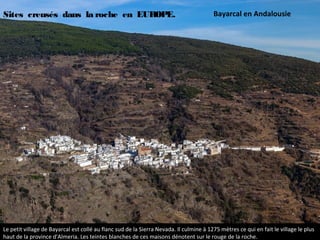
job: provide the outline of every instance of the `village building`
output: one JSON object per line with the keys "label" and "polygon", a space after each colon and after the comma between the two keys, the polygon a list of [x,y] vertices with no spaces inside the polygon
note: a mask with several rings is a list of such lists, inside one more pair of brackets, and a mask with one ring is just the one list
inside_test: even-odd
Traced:
{"label": "village building", "polygon": [[311,159],[316,161],[320,161],[320,149],[310,149],[309,151],[310,157]]}
{"label": "village building", "polygon": [[[189,140],[185,140],[180,144],[173,143],[169,145],[161,143],[156,139],[149,140],[142,138],[138,138],[134,136],[124,136],[120,134],[114,141],[114,145],[102,144],[83,144],[79,141],[75,140],[68,136],[52,136],[48,138],[37,141],[36,147],[31,149],[25,149],[22,158],[17,158],[17,161],[22,161],[23,156],[35,155],[52,157],[61,154],[70,154],[70,159],[82,168],[89,171],[93,174],[98,174],[100,171],[109,169],[113,170],[120,169],[134,165],[150,166],[156,168],[167,168],[171,169],[175,167],[184,166],[191,167],[191,160],[189,156],[196,158],[203,158],[208,155],[214,155],[221,154],[222,149],[228,148],[238,150],[242,150],[261,151],[262,147],[255,147],[243,146],[230,148],[225,142],[225,140],[219,141],[215,141],[208,139],[200,139],[194,142]],[[263,147],[265,151],[283,151],[284,147],[271,146],[269,147]],[[320,155],[318,152],[314,154],[319,157]]]}
{"label": "village building", "polygon": [[143,146],[139,146],[138,149],[138,155],[141,156],[150,155],[152,152],[152,148],[150,147]]}

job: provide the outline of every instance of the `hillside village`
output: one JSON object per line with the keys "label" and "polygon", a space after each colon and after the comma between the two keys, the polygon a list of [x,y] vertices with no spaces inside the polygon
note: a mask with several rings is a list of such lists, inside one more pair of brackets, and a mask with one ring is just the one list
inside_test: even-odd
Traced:
{"label": "hillside village", "polygon": [[225,140],[217,141],[206,139],[201,139],[194,142],[189,140],[185,140],[180,144],[173,143],[169,145],[161,143],[156,139],[147,140],[143,138],[138,138],[134,136],[124,136],[120,134],[114,141],[113,145],[104,144],[100,145],[96,144],[84,144],[68,136],[57,135],[37,141],[34,148],[25,149],[23,153],[17,160],[21,161],[30,156],[40,156],[53,157],[57,155],[70,154],[69,159],[84,169],[89,171],[93,174],[98,174],[101,170],[112,169],[121,169],[125,167],[134,165],[150,166],[156,168],[167,168],[171,169],[180,166],[190,167],[191,163],[190,157],[195,158],[203,158],[207,155],[214,155],[221,154],[222,150],[227,148],[235,150],[243,150],[260,151],[263,149],[266,151],[283,151],[285,147],[279,147],[275,146],[269,147],[231,147],[227,145]]}
{"label": "hillside village", "polygon": [[28,156],[45,156],[52,157],[63,154],[70,154],[70,159],[81,167],[89,171],[93,174],[98,173],[102,170],[111,169],[120,169],[134,164],[139,165],[150,166],[156,168],[171,168],[179,166],[183,166],[190,167],[191,160],[187,154],[189,154],[193,157],[198,158],[202,158],[206,155],[213,155],[221,153],[221,149],[229,146],[223,141],[215,142],[215,141],[204,139],[194,142],[186,140],[181,144],[172,144],[169,146],[161,143],[156,139],[147,140],[133,136],[125,136],[121,135],[114,139],[114,145],[110,145],[104,144],[100,145],[94,144],[84,144],[68,136],[52,136],[48,138],[37,141],[35,148],[25,149],[23,155],[16,160],[21,161]]}

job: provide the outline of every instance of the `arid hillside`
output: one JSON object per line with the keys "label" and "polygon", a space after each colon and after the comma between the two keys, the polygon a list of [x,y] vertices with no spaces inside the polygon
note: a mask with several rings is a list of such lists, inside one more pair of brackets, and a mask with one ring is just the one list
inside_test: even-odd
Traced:
{"label": "arid hillside", "polygon": [[[320,148],[320,65],[316,63],[213,42],[188,39],[94,31],[56,24],[6,21],[0,20],[0,24],[8,32],[0,37],[8,47],[0,46],[0,221],[5,222],[248,222],[252,223],[267,222],[320,222],[319,164],[310,165],[308,150]],[[87,143],[111,143],[119,133],[150,139],[156,138],[165,143],[180,142],[185,139],[194,140],[205,138],[220,140],[225,139],[230,146],[286,146],[286,151],[280,153],[226,150],[220,155],[193,160],[188,174],[182,174],[181,169],[165,170],[137,166],[115,171],[106,171],[99,175],[90,175],[68,160],[68,155],[59,158],[41,157],[30,157],[27,161],[16,162],[15,157],[21,155],[23,149],[40,139],[58,134],[67,135]],[[15,30],[16,24],[30,30],[24,34]],[[47,36],[42,35],[38,28],[47,30]]]}
{"label": "arid hillside", "polygon": [[[166,71],[143,57],[138,57],[115,55],[91,56],[66,56],[58,55],[41,58],[29,58],[1,65],[1,130],[1,140],[12,148],[17,147],[24,141],[34,141],[52,134],[65,134],[81,140],[94,141],[98,143],[111,142],[119,133],[159,139],[163,141],[180,141],[184,139],[194,140],[199,138],[226,139],[230,145],[276,145],[293,144],[301,148],[318,148],[320,139],[319,110],[319,97],[305,94],[286,93],[277,88],[268,88],[235,93],[228,97],[217,96],[211,89],[207,79],[193,78],[171,81],[160,76]],[[234,77],[221,77],[221,81],[233,81]]]}

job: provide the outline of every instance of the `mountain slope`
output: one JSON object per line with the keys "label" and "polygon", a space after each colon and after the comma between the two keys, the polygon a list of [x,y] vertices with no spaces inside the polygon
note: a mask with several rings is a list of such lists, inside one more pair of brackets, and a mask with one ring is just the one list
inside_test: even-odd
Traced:
{"label": "mountain slope", "polygon": [[140,50],[131,45],[126,34],[115,32],[105,32],[73,27],[66,25],[52,23],[40,22],[14,21],[0,19],[1,34],[0,40],[2,43],[0,49],[0,55],[2,58],[6,58],[22,56],[33,56],[45,54],[68,54],[89,53],[93,54],[112,53],[126,53],[126,54],[138,52]]}
{"label": "mountain slope", "polygon": [[[185,80],[189,77],[206,78],[210,82],[212,90],[220,95],[232,91],[242,92],[254,88],[263,88],[278,87],[287,92],[320,95],[319,64],[295,58],[279,56],[251,49],[214,42],[180,38],[174,37],[154,36],[138,34],[131,34],[116,32],[107,32],[92,30],[53,23],[0,20],[0,26],[2,30],[0,41],[3,43],[0,48],[0,57],[4,59],[19,56],[30,56],[48,54],[77,54],[82,53],[95,54],[112,53],[144,55],[153,59],[156,64],[160,64],[167,72],[167,77],[171,80]],[[233,81],[220,81],[220,77],[233,76]]]}
{"label": "mountain slope", "polygon": [[[1,34],[0,58],[0,160],[1,167],[0,220],[8,222],[20,221],[47,222],[137,221],[146,222],[315,222],[319,220],[318,192],[315,185],[309,182],[318,179],[315,168],[299,172],[294,162],[304,158],[303,154],[306,149],[320,148],[320,106],[319,85],[320,67],[317,63],[214,42],[181,38],[97,31],[49,23],[0,20]],[[189,176],[143,168],[129,169],[92,176],[79,170],[72,163],[64,164],[49,158],[34,158],[18,164],[13,161],[29,143],[51,135],[64,134],[85,142],[110,143],[119,133],[147,138],[157,138],[166,143],[207,138],[218,140],[225,139],[231,146],[248,145],[296,145],[293,150],[281,154],[241,152],[224,152],[221,156],[194,161]],[[24,209],[25,216],[16,214]],[[157,203],[157,208],[153,208],[152,202]]]}

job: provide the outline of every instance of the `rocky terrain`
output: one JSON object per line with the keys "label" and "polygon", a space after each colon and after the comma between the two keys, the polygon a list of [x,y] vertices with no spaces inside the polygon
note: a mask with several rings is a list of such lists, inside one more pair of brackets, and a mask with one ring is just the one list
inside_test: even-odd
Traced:
{"label": "rocky terrain", "polygon": [[[294,164],[308,158],[304,151],[320,148],[320,68],[319,64],[299,59],[280,56],[218,43],[186,39],[114,33],[107,33],[105,41],[111,43],[108,49],[100,49],[78,51],[66,45],[63,52],[52,38],[42,36],[34,30],[33,35],[15,38],[14,22],[0,21],[12,33],[2,36],[2,42],[8,42],[5,37],[10,35],[16,44],[16,55],[1,47],[0,84],[0,221],[5,222],[246,222],[285,223],[320,222],[320,208],[319,169]],[[274,153],[226,150],[221,155],[193,161],[189,174],[185,175],[179,171],[157,170],[144,167],[135,167],[117,171],[107,171],[99,175],[91,175],[66,160],[67,156],[63,156],[59,159],[47,157],[34,157],[22,162],[15,161],[25,148],[39,139],[58,134],[68,135],[87,143],[110,143],[119,133],[147,138],[156,138],[166,143],[207,138],[218,140],[226,139],[230,146],[278,145],[291,147],[284,152]],[[64,27],[39,23],[41,27],[55,31],[57,37]],[[121,36],[118,43],[115,39],[112,34]],[[29,52],[23,49],[29,44]],[[30,23],[29,28],[37,23]]]}

